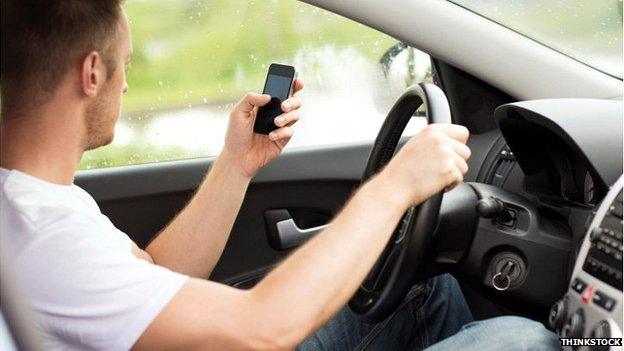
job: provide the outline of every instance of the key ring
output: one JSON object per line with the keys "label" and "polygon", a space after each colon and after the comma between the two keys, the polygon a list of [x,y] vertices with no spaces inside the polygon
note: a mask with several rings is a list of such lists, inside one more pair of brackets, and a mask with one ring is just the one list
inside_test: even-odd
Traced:
{"label": "key ring", "polygon": [[501,274],[503,273],[499,272],[495,274],[492,279],[492,284],[495,289],[500,291],[504,291],[508,289],[510,287],[511,281],[510,277],[507,275],[505,275],[506,280],[506,284],[504,286],[500,287],[498,286],[496,282],[499,277],[503,275]]}

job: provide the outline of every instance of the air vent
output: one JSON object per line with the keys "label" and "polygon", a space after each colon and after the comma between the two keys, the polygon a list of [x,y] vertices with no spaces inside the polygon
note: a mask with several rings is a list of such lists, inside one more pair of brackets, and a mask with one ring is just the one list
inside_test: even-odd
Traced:
{"label": "air vent", "polygon": [[493,163],[488,172],[485,181],[487,183],[498,187],[502,187],[514,166],[516,162],[513,154],[507,145],[504,145],[499,151],[495,158]]}

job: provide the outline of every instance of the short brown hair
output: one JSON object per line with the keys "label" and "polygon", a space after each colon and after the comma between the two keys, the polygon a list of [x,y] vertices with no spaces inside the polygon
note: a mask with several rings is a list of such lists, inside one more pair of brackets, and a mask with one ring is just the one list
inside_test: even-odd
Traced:
{"label": "short brown hair", "polygon": [[122,0],[2,0],[1,7],[0,72],[0,84],[3,118],[23,106],[36,106],[45,102],[69,70],[80,62],[88,52],[95,50],[101,53],[106,64],[111,71],[115,68],[110,51],[111,45],[116,34],[120,16]]}

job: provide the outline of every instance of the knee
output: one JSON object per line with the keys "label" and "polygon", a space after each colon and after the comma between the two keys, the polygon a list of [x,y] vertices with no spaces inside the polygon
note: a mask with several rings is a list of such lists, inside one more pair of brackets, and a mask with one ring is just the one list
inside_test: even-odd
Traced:
{"label": "knee", "polygon": [[428,314],[438,314],[452,316],[456,319],[458,329],[464,324],[472,321],[472,316],[457,280],[451,274],[445,274],[432,278],[429,282],[429,295],[425,305]]}
{"label": "knee", "polygon": [[518,343],[523,345],[525,350],[530,350],[549,349],[544,346],[549,346],[558,349],[559,347],[558,337],[551,331],[545,328],[543,324],[529,319],[518,317],[506,317],[509,318],[513,318],[518,323],[518,327],[521,332],[518,334],[521,334],[516,337],[523,340],[517,340]]}
{"label": "knee", "polygon": [[459,285],[456,279],[450,274],[446,273],[432,278],[428,281],[429,289],[431,294],[443,295],[453,300],[460,299],[463,301],[463,294]]}
{"label": "knee", "polygon": [[[512,349],[516,350],[554,350],[559,349],[558,337],[553,333],[545,328],[541,323],[525,318],[513,316],[504,316],[474,323],[484,330],[484,334],[497,339],[495,343],[503,343],[507,345]],[[464,326],[469,329],[471,324]]]}

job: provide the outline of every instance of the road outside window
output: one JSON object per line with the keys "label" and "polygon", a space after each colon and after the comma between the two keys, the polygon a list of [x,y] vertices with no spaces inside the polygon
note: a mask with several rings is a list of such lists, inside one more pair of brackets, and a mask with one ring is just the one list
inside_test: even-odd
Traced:
{"label": "road outside window", "polygon": [[[80,169],[88,169],[164,161],[217,155],[221,149],[230,108],[247,91],[261,92],[268,67],[271,62],[291,64],[298,68],[306,88],[300,93],[305,105],[302,109],[303,118],[295,127],[295,135],[289,144],[289,148],[370,140],[374,138],[388,110],[405,87],[416,82],[431,81],[431,62],[428,55],[405,45],[380,32],[326,11],[293,0],[267,1],[147,1],[133,0],[125,5],[133,30],[134,57],[128,72],[129,91],[124,97],[121,118],[116,128],[115,139],[111,145],[85,153]],[[412,134],[421,127],[416,122],[406,133]]]}

